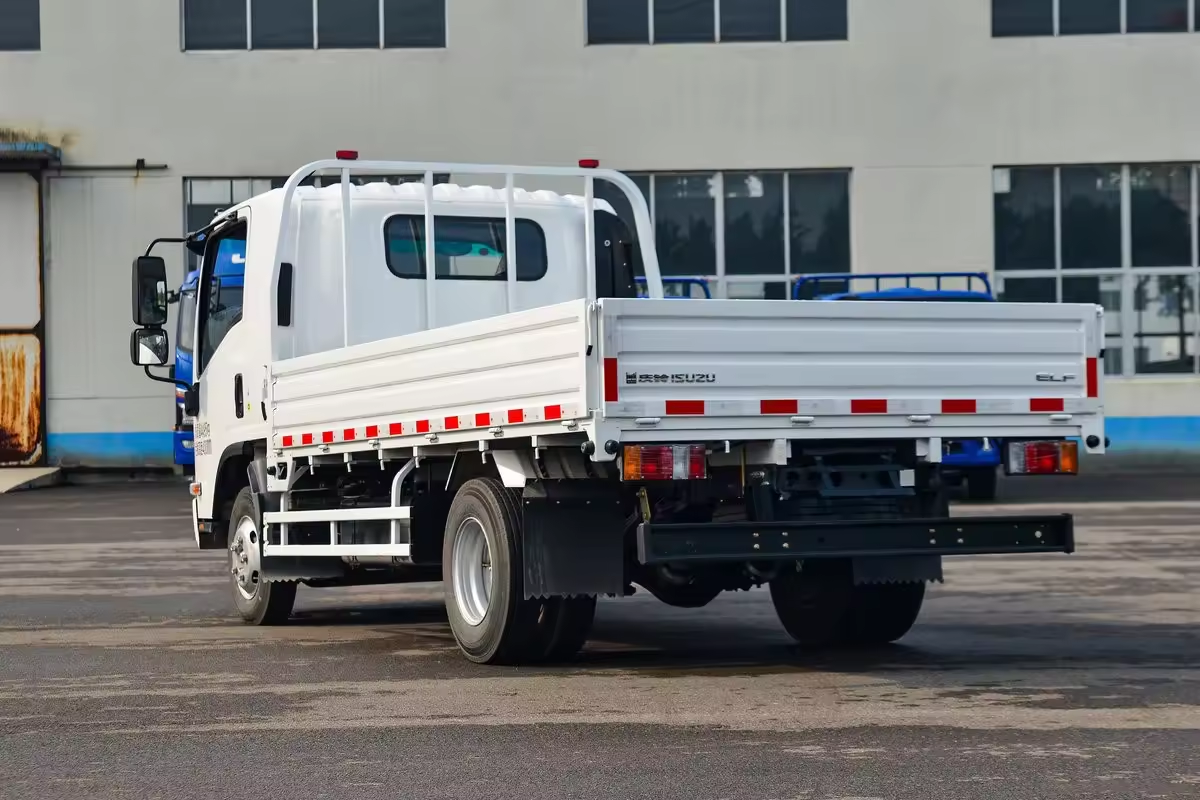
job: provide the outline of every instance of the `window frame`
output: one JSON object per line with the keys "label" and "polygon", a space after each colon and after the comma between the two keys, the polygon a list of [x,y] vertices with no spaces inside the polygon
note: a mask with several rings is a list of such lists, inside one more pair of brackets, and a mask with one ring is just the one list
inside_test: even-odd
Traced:
{"label": "window frame", "polygon": [[718,44],[724,42],[746,45],[762,44],[777,41],[781,43],[808,44],[827,42],[848,42],[851,37],[849,13],[850,0],[828,0],[840,4],[840,10],[845,16],[844,35],[838,38],[827,37],[807,38],[788,38],[788,5],[791,0],[778,0],[780,9],[779,24],[780,35],[778,39],[735,39],[727,40],[722,38],[721,15],[722,3],[736,3],[738,0],[713,0],[713,40],[695,41],[673,41],[665,42],[657,40],[655,34],[655,4],[657,0],[641,0],[645,5],[648,20],[647,27],[647,37],[645,41],[607,42],[593,42],[590,37],[588,22],[589,16],[589,6],[594,2],[604,2],[604,0],[583,0],[583,43],[585,47],[641,46],[652,45],[669,45],[692,46],[699,44]]}
{"label": "window frame", "polygon": [[[993,176],[999,170],[1028,168],[1053,169],[1054,177],[1053,211],[1055,232],[1053,265],[1044,268],[998,269],[994,259],[996,231],[993,211],[993,274],[997,295],[1003,295],[1005,283],[1009,280],[1034,279],[1054,279],[1054,302],[1063,302],[1065,280],[1073,278],[1116,278],[1119,285],[1120,311],[1106,311],[1106,318],[1117,318],[1120,330],[1113,334],[1111,325],[1106,325],[1105,348],[1113,347],[1118,340],[1121,351],[1120,372],[1105,373],[1110,377],[1134,380],[1157,380],[1194,377],[1200,373],[1200,188],[1200,162],[1151,162],[1125,162],[1108,166],[1120,166],[1120,266],[1111,268],[1076,269],[1064,267],[1062,255],[1062,195],[1061,170],[1065,167],[1087,166],[1101,167],[1105,164],[1089,163],[999,165],[993,166]],[[1191,264],[1162,267],[1134,267],[1132,255],[1132,189],[1131,174],[1134,169],[1155,166],[1188,166],[1190,175],[1188,216],[1191,242]],[[1138,312],[1134,309],[1134,300],[1140,278],[1189,276],[1192,284],[1192,310],[1190,314],[1194,330],[1184,339],[1192,344],[1190,351],[1195,361],[1191,372],[1138,372],[1137,367],[1137,344],[1147,336],[1136,330]],[[996,190],[993,179],[993,196]]]}
{"label": "window frame", "polygon": [[[385,217],[381,228],[386,266],[390,274],[401,280],[426,280],[427,270],[424,236],[425,232],[425,216],[420,214],[396,213]],[[391,252],[389,230],[393,222],[402,219],[410,225],[419,223],[422,236],[417,253],[422,271],[420,275],[403,274],[394,267]],[[517,236],[517,231],[523,224],[532,226],[537,235],[541,257],[540,270],[535,277],[521,276],[519,269],[515,281],[519,283],[534,283],[546,277],[549,263],[548,242],[545,231],[541,224],[531,218],[518,216],[514,220],[514,240]],[[435,247],[437,233],[436,228],[438,220],[484,222],[506,228],[505,218],[467,215],[440,215],[435,215],[434,224]],[[446,281],[486,282],[503,285],[507,280],[498,276],[460,275],[437,275],[435,270],[435,283]],[[502,257],[507,257],[507,253],[502,253]]]}
{"label": "window frame", "polygon": [[311,15],[312,43],[310,48],[304,46],[287,48],[277,47],[253,47],[253,0],[245,0],[245,42],[243,47],[233,48],[191,48],[187,47],[186,0],[179,0],[179,21],[180,51],[186,53],[233,52],[239,50],[266,52],[297,52],[307,49],[346,52],[361,52],[373,49],[384,50],[443,50],[449,47],[450,32],[449,15],[450,0],[434,0],[441,3],[442,21],[442,39],[440,44],[406,45],[387,45],[387,12],[388,0],[376,0],[378,17],[378,42],[375,46],[333,47],[321,47],[319,32],[319,0],[311,0]]}

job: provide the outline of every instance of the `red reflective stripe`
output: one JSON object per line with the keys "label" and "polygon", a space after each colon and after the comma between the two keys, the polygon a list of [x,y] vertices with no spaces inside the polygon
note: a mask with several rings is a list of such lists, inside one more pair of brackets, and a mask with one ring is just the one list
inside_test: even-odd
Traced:
{"label": "red reflective stripe", "polygon": [[1086,364],[1087,397],[1096,399],[1099,395],[1099,367],[1097,358],[1088,358]]}
{"label": "red reflective stripe", "polygon": [[960,399],[954,400],[948,399],[942,401],[941,406],[942,413],[947,414],[972,414],[976,413],[977,407],[976,401],[972,399]]}
{"label": "red reflective stripe", "polygon": [[390,423],[388,428],[390,436],[397,436],[403,434],[403,425],[400,423]]}
{"label": "red reflective stripe", "polygon": [[379,427],[376,425],[366,426],[365,433],[368,438],[375,438],[379,436]]}
{"label": "red reflective stripe", "polygon": [[334,439],[334,435],[332,431],[326,431],[321,434],[322,443],[332,443]]}
{"label": "red reflective stripe", "polygon": [[416,433],[428,433],[430,429],[430,422],[427,420],[418,420],[416,423]]}
{"label": "red reflective stripe", "polygon": [[343,441],[353,441],[356,437],[356,429],[348,428],[343,430]]}
{"label": "red reflective stripe", "polygon": [[458,429],[459,425],[459,421],[457,416],[450,417],[446,417],[444,420],[444,425],[445,429],[450,430]]}
{"label": "red reflective stripe", "polygon": [[546,420],[558,420],[562,418],[562,411],[560,405],[550,405],[544,407],[544,416]]}
{"label": "red reflective stripe", "polygon": [[513,409],[507,411],[507,421],[511,424],[521,423],[524,422],[524,412],[520,409]]}
{"label": "red reflective stripe", "polygon": [[617,359],[615,358],[605,358],[603,366],[604,378],[603,382],[604,388],[604,398],[605,402],[614,402],[618,401],[619,393],[618,389],[619,385],[618,380],[619,373]]}
{"label": "red reflective stripe", "polygon": [[886,414],[888,411],[888,401],[885,399],[860,399],[851,401],[851,413],[856,414]]}
{"label": "red reflective stripe", "polygon": [[293,437],[290,435],[286,435],[282,437],[282,447],[289,447],[293,446]]}
{"label": "red reflective stripe", "polygon": [[1034,398],[1030,400],[1030,412],[1062,412],[1064,409],[1064,400],[1061,398]]}
{"label": "red reflective stripe", "polygon": [[666,404],[666,415],[703,415],[705,412],[705,401],[683,400],[679,400],[673,401],[667,400]]}
{"label": "red reflective stripe", "polygon": [[490,414],[486,413],[475,413],[475,425],[478,427],[486,427],[490,425]]}
{"label": "red reflective stripe", "polygon": [[313,435],[310,433],[303,433],[302,436],[302,445],[311,445],[313,442]]}
{"label": "red reflective stripe", "polygon": [[765,415],[776,414],[794,414],[798,413],[798,400],[764,400],[760,402],[760,413]]}

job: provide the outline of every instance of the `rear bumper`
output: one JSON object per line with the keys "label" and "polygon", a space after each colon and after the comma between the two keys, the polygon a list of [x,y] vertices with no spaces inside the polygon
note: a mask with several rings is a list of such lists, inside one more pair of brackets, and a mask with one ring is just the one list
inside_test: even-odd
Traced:
{"label": "rear bumper", "polygon": [[1070,553],[1074,551],[1073,517],[1065,514],[1054,516],[971,517],[895,520],[796,522],[743,522],[695,524],[640,524],[637,533],[638,559],[643,564],[737,562],[761,560],[793,560],[823,558],[968,555],[1034,553]]}

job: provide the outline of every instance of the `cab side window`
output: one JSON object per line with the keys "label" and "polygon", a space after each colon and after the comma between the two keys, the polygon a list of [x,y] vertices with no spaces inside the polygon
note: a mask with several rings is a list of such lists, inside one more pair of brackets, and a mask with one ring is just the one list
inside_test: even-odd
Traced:
{"label": "cab side window", "polygon": [[230,330],[241,320],[243,308],[244,266],[248,226],[244,220],[221,230],[212,237],[205,249],[203,267],[200,280],[197,313],[200,317],[198,349],[200,357],[198,375],[213,356]]}

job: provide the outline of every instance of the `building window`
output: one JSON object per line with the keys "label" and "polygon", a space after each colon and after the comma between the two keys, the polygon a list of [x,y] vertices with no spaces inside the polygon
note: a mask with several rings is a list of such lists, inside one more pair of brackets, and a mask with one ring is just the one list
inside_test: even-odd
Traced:
{"label": "building window", "polygon": [[992,36],[1007,37],[1141,33],[1187,32],[1195,29],[1194,10],[1189,7],[1194,3],[1200,6],[1200,0],[992,0]]}
{"label": "building window", "polygon": [[[446,0],[276,0],[183,0],[183,45],[186,50],[272,49],[314,49],[442,48],[446,46]],[[18,0],[0,0],[0,9],[4,3]]]}
{"label": "building window", "polygon": [[36,51],[40,49],[40,0],[0,0],[0,51]]}
{"label": "building window", "polygon": [[[653,221],[660,267],[665,277],[693,277],[708,281],[713,297],[788,297],[791,277],[819,272],[849,273],[850,269],[849,170],[829,171],[792,171],[649,173],[629,175],[647,197]],[[629,206],[620,190],[603,181],[597,181],[596,195],[610,202],[619,215],[633,228]]]}
{"label": "building window", "polygon": [[1080,165],[997,168],[994,173],[995,266],[1002,301],[1097,303],[1105,308],[1105,371],[1112,376],[1200,372],[1200,324],[1200,263],[1197,256],[1200,214],[1196,188],[1200,185],[1200,168],[1192,164],[1135,164],[1131,165]]}
{"label": "building window", "polygon": [[846,40],[848,35],[847,0],[586,0],[587,44],[644,44]]}

